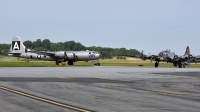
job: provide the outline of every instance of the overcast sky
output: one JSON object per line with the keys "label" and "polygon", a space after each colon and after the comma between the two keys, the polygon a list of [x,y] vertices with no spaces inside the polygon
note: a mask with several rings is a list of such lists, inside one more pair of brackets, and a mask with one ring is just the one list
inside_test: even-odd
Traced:
{"label": "overcast sky", "polygon": [[124,47],[130,49],[144,50],[144,53],[158,54],[161,50],[169,49],[179,55],[184,54],[186,46],[190,46],[191,54],[200,55],[200,0],[0,0],[0,43],[11,43],[12,38],[15,36],[20,36],[23,41],[29,40],[34,41],[37,39],[48,39],[52,42],[63,42],[71,40],[82,43],[85,46],[96,46],[118,48]]}

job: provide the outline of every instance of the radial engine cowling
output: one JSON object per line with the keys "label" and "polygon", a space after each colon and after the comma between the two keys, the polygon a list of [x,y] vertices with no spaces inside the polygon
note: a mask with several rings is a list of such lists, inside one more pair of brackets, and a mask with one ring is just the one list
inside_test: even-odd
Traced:
{"label": "radial engine cowling", "polygon": [[65,58],[65,52],[56,52],[55,55],[55,57],[60,58]]}
{"label": "radial engine cowling", "polygon": [[67,56],[69,60],[75,60],[75,53],[68,53]]}

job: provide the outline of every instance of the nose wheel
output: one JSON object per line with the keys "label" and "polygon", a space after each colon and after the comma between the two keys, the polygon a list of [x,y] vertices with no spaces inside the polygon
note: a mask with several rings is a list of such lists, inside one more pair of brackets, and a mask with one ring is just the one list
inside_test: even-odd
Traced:
{"label": "nose wheel", "polygon": [[96,66],[100,66],[100,63],[95,63],[97,64],[93,64]]}
{"label": "nose wheel", "polygon": [[97,61],[98,62],[93,65],[97,66],[100,66],[100,63],[98,59]]}

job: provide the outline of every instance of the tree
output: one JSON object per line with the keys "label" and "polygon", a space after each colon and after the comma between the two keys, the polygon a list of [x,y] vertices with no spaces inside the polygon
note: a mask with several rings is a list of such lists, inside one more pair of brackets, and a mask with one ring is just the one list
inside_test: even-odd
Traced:
{"label": "tree", "polygon": [[0,44],[0,54],[2,54],[10,51],[11,44]]}
{"label": "tree", "polygon": [[42,42],[43,47],[47,49],[48,50],[50,50],[51,46],[51,41],[48,39],[44,39]]}
{"label": "tree", "polygon": [[38,51],[48,51],[43,47],[36,47],[35,50]]}
{"label": "tree", "polygon": [[[34,49],[40,51],[70,51],[68,50],[75,51],[88,50],[93,51],[97,51],[101,53],[102,54],[102,58],[112,58],[113,56],[120,55],[137,55],[141,53],[138,50],[134,49],[127,50],[126,48],[116,48],[100,47],[101,46],[95,47],[97,46],[86,47],[80,43],[79,42],[71,41],[67,41],[63,43],[63,42],[52,43],[49,39],[44,39],[42,42],[41,39],[36,39],[38,40],[34,41],[33,42],[28,40],[23,42],[24,45],[28,48]],[[4,52],[8,52],[10,48],[11,45],[9,44],[0,44],[0,54],[4,49]]]}
{"label": "tree", "polygon": [[33,42],[33,46],[34,48],[38,47],[42,47],[42,43],[41,39],[37,39],[37,40]]}
{"label": "tree", "polygon": [[60,50],[59,45],[60,44],[55,43],[51,43],[51,44],[50,48],[51,46],[50,50],[53,51],[59,51]]}
{"label": "tree", "polygon": [[25,48],[29,48],[32,49],[33,47],[32,43],[33,45],[32,41],[26,40],[28,41],[24,41],[23,44],[27,47]]}

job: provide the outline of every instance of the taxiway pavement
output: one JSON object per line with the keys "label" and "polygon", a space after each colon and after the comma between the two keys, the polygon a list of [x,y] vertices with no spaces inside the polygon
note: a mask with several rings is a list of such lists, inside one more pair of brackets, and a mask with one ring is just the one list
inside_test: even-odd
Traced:
{"label": "taxiway pavement", "polygon": [[[62,112],[71,112],[78,111],[89,112],[93,111],[100,112],[134,112],[132,111],[141,112],[175,112],[179,111],[184,112],[199,112],[200,108],[200,69],[196,68],[185,68],[181,69],[177,68],[156,68],[134,67],[111,67],[102,66],[98,67],[22,67],[0,68],[0,108],[1,112],[6,112],[10,111],[15,112],[45,112],[43,111],[53,112],[57,111]],[[72,108],[67,108],[63,106],[58,106],[62,104],[68,105]],[[2,88],[5,87],[12,90],[10,91]],[[77,107],[81,110],[72,109]],[[24,94],[29,94],[30,96],[22,95]],[[47,100],[46,102],[41,100]],[[17,91],[18,93],[12,91]]]}

